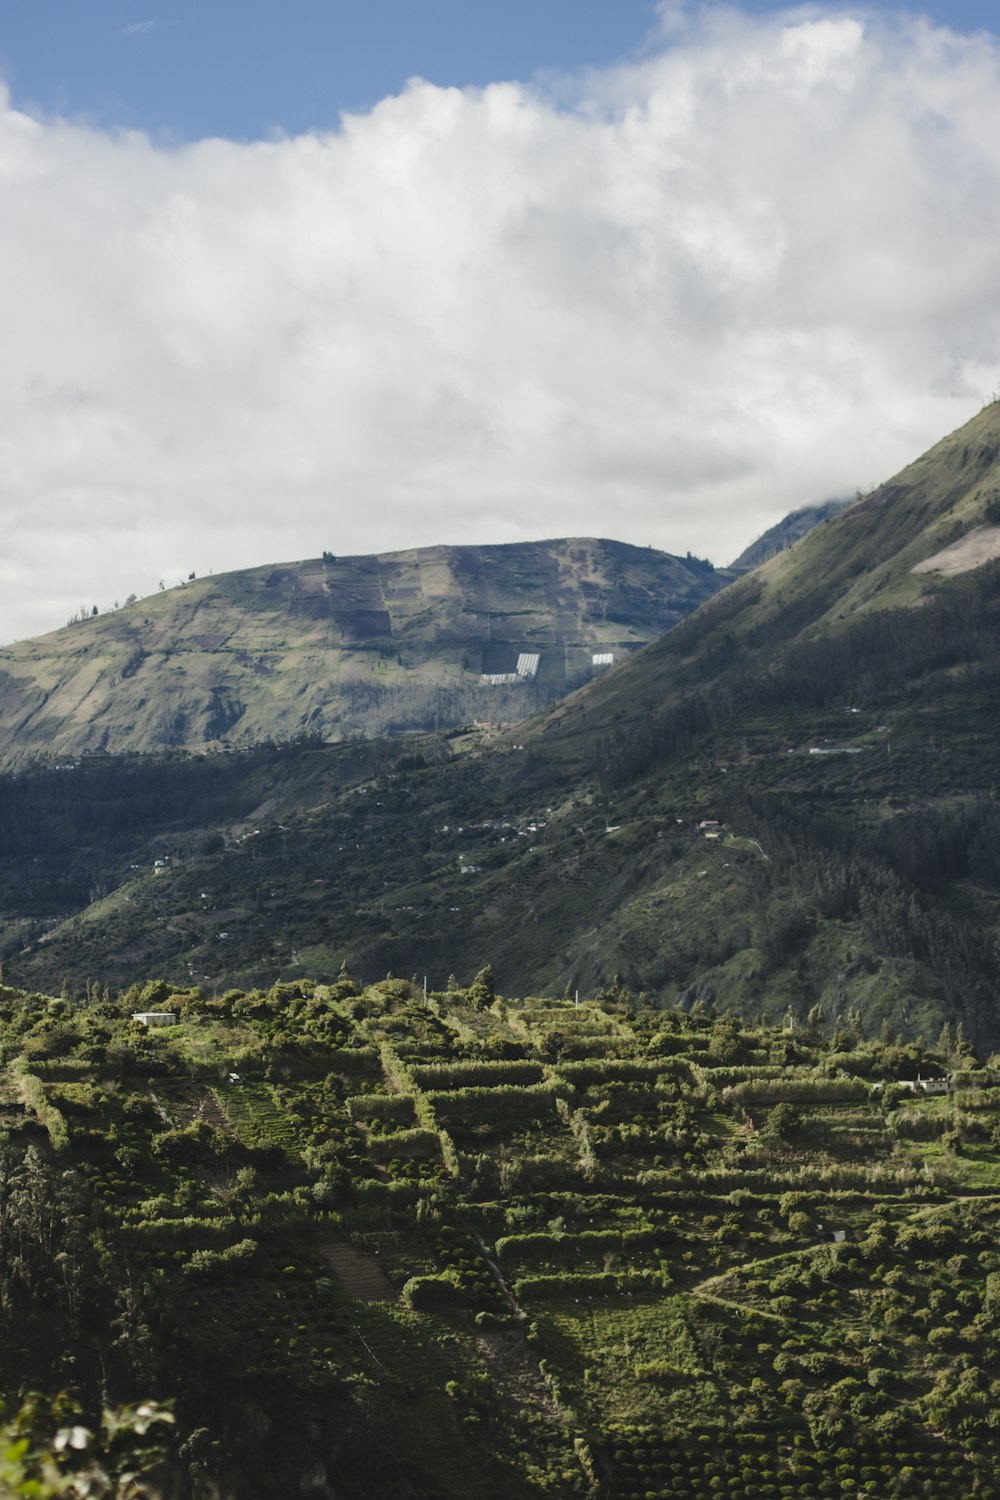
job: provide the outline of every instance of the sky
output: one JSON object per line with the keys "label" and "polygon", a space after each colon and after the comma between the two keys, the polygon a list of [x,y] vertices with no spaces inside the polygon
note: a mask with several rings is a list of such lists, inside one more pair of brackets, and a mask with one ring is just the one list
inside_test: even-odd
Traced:
{"label": "sky", "polygon": [[299,0],[280,8],[260,0],[0,0],[0,643],[55,629],[73,614],[209,572],[333,553],[590,533],[726,562],[792,507],[871,488],[974,414],[1000,391],[1000,44],[985,5],[700,7],[677,0],[482,0]]}

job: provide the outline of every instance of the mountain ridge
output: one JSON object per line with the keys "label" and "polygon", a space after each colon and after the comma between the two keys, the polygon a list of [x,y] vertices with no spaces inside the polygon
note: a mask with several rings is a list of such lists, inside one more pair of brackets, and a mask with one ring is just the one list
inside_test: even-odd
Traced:
{"label": "mountain ridge", "polygon": [[[493,546],[438,547],[273,565],[203,578],[0,651],[0,763],[11,765],[38,756],[70,757],[88,750],[154,750],[231,740],[244,743],[318,734],[327,739],[449,727],[473,718],[519,718],[594,674],[594,655],[620,655],[650,640],[720,588],[731,575],[704,562],[603,539],[571,538]],[[518,658],[537,655],[534,673],[517,677]]]}
{"label": "mountain ridge", "polygon": [[578,692],[524,728],[527,735],[559,734],[574,717],[586,719],[579,729],[590,733],[622,707],[637,674],[645,680],[644,703],[652,684],[662,700],[697,685],[699,664],[707,662],[712,669],[741,641],[739,671],[745,673],[762,660],[774,671],[777,657],[824,631],[841,632],[867,614],[924,607],[991,558],[982,557],[962,572],[946,574],[933,568],[937,556],[964,536],[1000,518],[1000,403],[994,403],[888,481],[731,585],[719,599],[621,665],[582,700]]}
{"label": "mountain ridge", "polygon": [[791,512],[768,529],[752,542],[728,566],[733,571],[749,571],[767,561],[770,557],[792,545],[816,526],[830,519],[854,502],[845,498],[835,498],[801,507]]}

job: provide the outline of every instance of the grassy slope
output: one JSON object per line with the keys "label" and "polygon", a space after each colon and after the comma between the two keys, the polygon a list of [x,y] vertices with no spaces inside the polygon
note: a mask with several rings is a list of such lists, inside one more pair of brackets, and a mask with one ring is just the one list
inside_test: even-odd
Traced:
{"label": "grassy slope", "polygon": [[644,720],[651,702],[663,709],[692,689],[725,676],[727,650],[738,654],[740,674],[759,668],[774,674],[795,644],[842,631],[867,614],[899,608],[916,608],[936,598],[962,600],[961,580],[943,582],[938,574],[914,574],[912,569],[988,518],[1000,492],[1000,403],[994,403],[887,483],[728,589],[718,602],[702,609],[685,627],[666,634],[585,692],[576,694],[545,717],[533,730],[541,747],[564,741],[571,754],[573,737]]}
{"label": "grassy slope", "polygon": [[835,498],[813,506],[802,507],[792,512],[765,532],[745,549],[730,565],[733,570],[746,571],[757,567],[774,555],[786,549],[805,535],[816,526],[830,519],[852,502]]}
{"label": "grassy slope", "polygon": [[[9,765],[40,756],[72,757],[86,750],[154,750],[165,746],[287,738],[306,731],[331,738],[451,724],[477,717],[518,717],[592,675],[593,650],[631,651],[684,616],[732,575],[654,551],[586,538],[493,547],[431,548],[377,556],[293,563],[201,579],[0,652],[0,759]],[[479,672],[512,669],[518,647],[542,653],[538,682],[532,689],[483,690]]]}

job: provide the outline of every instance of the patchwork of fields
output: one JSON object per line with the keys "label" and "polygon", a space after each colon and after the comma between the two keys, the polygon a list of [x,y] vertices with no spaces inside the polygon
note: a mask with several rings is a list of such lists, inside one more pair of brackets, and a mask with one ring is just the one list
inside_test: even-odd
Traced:
{"label": "patchwork of fields", "polygon": [[[440,1500],[517,1495],[652,1497],[1000,1496],[997,1355],[1000,1320],[1000,1075],[947,1032],[936,1047],[864,1038],[850,1020],[777,1030],[723,1016],[566,1001],[496,999],[486,972],[469,987],[427,996],[412,982],[297,984],[211,999],[158,986],[85,1006],[2,990],[5,1225],[27,1173],[47,1229],[20,1228],[20,1262],[6,1249],[0,1376],[9,1403],[32,1389],[75,1388],[84,1410],[100,1398],[173,1400],[179,1437],[168,1467],[179,1494],[201,1495],[221,1480],[236,1497],[269,1495],[281,1474],[306,1494],[367,1498],[391,1492]],[[150,1031],[128,1018],[139,1005],[176,1012],[179,1025]],[[926,1093],[916,1083],[948,1078],[948,1092]]]}

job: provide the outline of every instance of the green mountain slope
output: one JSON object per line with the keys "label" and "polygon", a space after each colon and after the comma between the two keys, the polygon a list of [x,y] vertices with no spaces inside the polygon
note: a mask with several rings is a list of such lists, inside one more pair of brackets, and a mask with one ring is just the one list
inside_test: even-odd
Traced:
{"label": "green mountain slope", "polygon": [[1000,407],[992,407],[889,483],[728,589],[668,633],[515,732],[338,751],[297,747],[254,757],[163,763],[114,760],[2,783],[4,825],[17,832],[0,854],[1,936],[9,974],[29,987],[128,982],[137,969],[213,986],[333,972],[345,958],[361,974],[467,975],[490,958],[504,990],[536,993],[645,991],[654,1003],[690,1005],[699,999],[746,1014],[859,1016],[868,1030],[934,1034],[947,1017],[989,1046],[1000,1044],[1000,808],[1000,669],[996,649],[1000,619]]}
{"label": "green mountain slope", "polygon": [[802,507],[792,512],[765,532],[745,549],[730,565],[732,571],[748,571],[759,566],[771,557],[787,548],[800,539],[816,526],[830,519],[848,506],[851,502],[845,499],[832,499],[813,506]]}
{"label": "green mountain slope", "polygon": [[[538,744],[618,724],[645,722],[651,698],[663,709],[701,689],[735,689],[734,705],[760,701],[761,686],[809,669],[815,673],[814,698],[885,684],[899,684],[934,661],[944,638],[963,633],[966,608],[993,576],[987,564],[1000,557],[1000,403],[995,403],[884,485],[728,589],[721,598],[596,685],[593,692],[573,697],[532,731]],[[986,637],[979,634],[954,649],[971,659],[990,657]],[[837,670],[835,682],[818,670],[820,656]],[[827,650],[807,651],[814,642]]]}
{"label": "green mountain slope", "polygon": [[[732,577],[703,562],[618,543],[584,538],[490,547],[437,547],[375,556],[311,561],[259,568],[198,580],[0,651],[0,764],[18,765],[38,756],[69,758],[91,750],[142,751],[226,741],[244,743],[314,734],[330,739],[444,727],[476,719],[518,719],[595,675],[594,654],[621,656],[669,628]],[[539,658],[533,674],[516,679],[520,656]],[[483,685],[482,674],[514,680]]]}

